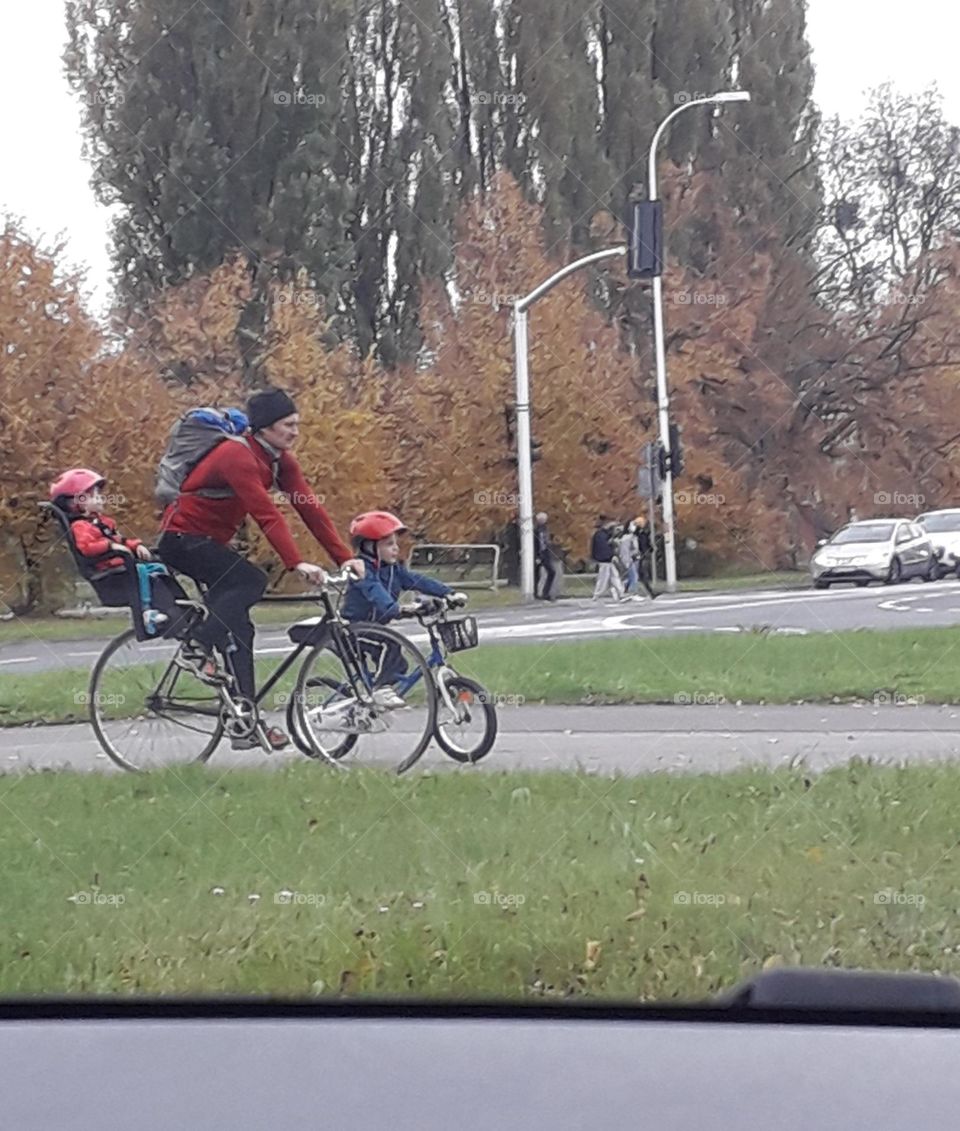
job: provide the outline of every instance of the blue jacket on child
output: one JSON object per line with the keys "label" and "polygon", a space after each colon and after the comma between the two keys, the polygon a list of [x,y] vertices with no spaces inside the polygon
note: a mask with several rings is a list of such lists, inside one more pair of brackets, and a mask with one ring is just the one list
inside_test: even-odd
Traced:
{"label": "blue jacket on child", "polygon": [[366,567],[365,577],[361,580],[353,580],[349,583],[345,600],[341,611],[346,620],[385,623],[396,617],[399,611],[399,597],[401,592],[411,590],[434,596],[446,596],[454,592],[452,588],[432,578],[408,570],[400,564],[385,564],[375,558],[361,555]]}

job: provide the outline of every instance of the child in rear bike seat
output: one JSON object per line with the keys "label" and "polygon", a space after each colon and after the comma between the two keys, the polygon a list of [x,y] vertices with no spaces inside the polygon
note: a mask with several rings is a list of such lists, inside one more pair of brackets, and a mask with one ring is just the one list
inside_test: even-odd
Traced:
{"label": "child in rear bike seat", "polygon": [[69,521],[69,536],[75,551],[90,564],[83,573],[93,586],[102,604],[113,607],[131,606],[131,576],[125,569],[128,554],[135,558],[139,584],[141,570],[150,579],[142,584],[140,591],[162,599],[143,602],[145,622],[152,633],[166,625],[177,611],[175,601],[178,596],[185,596],[162,565],[154,563],[153,555],[140,539],[122,536],[114,519],[102,511],[106,501],[102,493],[106,478],[91,469],[75,468],[64,473],[50,486],[50,500]]}
{"label": "child in rear bike seat", "polygon": [[[412,572],[399,564],[400,548],[398,538],[407,529],[395,515],[384,511],[372,511],[360,515],[351,522],[350,533],[359,556],[366,566],[365,578],[349,582],[342,612],[344,620],[386,624],[400,614],[399,595],[405,591],[414,591],[437,597],[454,596],[454,590],[438,580]],[[382,672],[375,695],[379,705],[388,708],[404,707],[404,701],[390,685],[405,674],[406,665],[398,647],[392,646],[395,654],[384,658],[381,668]]]}

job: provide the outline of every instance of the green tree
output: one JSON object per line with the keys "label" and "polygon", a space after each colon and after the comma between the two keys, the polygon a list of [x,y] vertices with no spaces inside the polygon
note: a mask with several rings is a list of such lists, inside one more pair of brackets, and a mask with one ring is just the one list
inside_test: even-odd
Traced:
{"label": "green tree", "polygon": [[434,0],[324,0],[269,0],[243,7],[221,0],[185,8],[178,0],[73,0],[68,6],[67,74],[83,97],[88,150],[100,199],[120,206],[115,228],[115,258],[123,294],[136,311],[158,290],[214,268],[238,252],[245,257],[251,281],[251,296],[237,331],[251,382],[262,377],[262,344],[273,280],[290,281],[303,270],[325,299],[336,329],[355,338],[365,353],[377,340],[387,361],[403,346],[403,328],[416,324],[416,279],[419,272],[442,273],[449,252],[442,185],[448,173],[446,115],[439,87],[448,75]]}

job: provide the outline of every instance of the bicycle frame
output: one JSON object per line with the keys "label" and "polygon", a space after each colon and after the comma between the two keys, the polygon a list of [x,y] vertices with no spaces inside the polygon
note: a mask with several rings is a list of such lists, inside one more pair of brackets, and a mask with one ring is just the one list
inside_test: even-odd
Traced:
{"label": "bicycle frame", "polygon": [[[369,694],[370,689],[365,686],[362,663],[358,656],[354,653],[352,637],[344,631],[344,623],[331,601],[328,593],[324,590],[317,599],[323,608],[323,618],[320,626],[330,634],[350,679],[354,693],[361,687]],[[315,647],[317,642],[300,642],[284,659],[276,670],[259,689],[254,702],[259,706],[288,671],[295,665],[302,653]]]}
{"label": "bicycle frame", "polygon": [[[431,652],[426,661],[435,685],[443,703],[449,710],[454,711],[455,707],[447,686],[447,676],[457,676],[456,672],[447,662],[446,650],[436,629],[437,614],[428,619],[424,617],[418,618],[422,626],[427,629],[431,643]],[[416,672],[397,681],[397,690],[400,697],[405,697],[421,678],[420,672]]]}
{"label": "bicycle frame", "polygon": [[[350,679],[354,693],[361,687],[368,694],[370,689],[364,684],[362,661],[354,654],[352,637],[343,631],[344,625],[327,592],[323,592],[309,599],[315,600],[323,606],[323,617],[320,626],[330,633]],[[305,652],[316,646],[316,640],[295,645],[268,679],[260,686],[254,699],[254,704],[259,708],[274,688]],[[225,687],[218,688],[220,703],[209,708],[183,707],[175,703],[166,703],[166,709],[174,712],[192,713],[219,716],[223,708],[235,705],[238,700]],[[172,659],[160,679],[153,697],[163,698],[164,688],[170,681],[170,676],[178,671]],[[223,658],[228,673],[236,682],[236,674],[231,651],[224,651]],[[271,603],[282,603],[276,599]],[[297,598],[298,604],[304,598]],[[318,634],[317,641],[323,637]]]}

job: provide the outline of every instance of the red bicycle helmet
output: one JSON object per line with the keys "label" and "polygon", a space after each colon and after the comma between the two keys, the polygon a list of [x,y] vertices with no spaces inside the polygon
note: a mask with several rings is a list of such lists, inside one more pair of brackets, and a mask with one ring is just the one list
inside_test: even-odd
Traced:
{"label": "red bicycle helmet", "polygon": [[371,511],[359,515],[351,522],[350,533],[353,538],[360,540],[378,541],[395,533],[404,533],[407,529],[400,520],[390,512],[382,511]]}
{"label": "red bicycle helmet", "polygon": [[74,496],[89,492],[95,487],[102,487],[106,481],[104,476],[97,472],[86,468],[74,468],[63,473],[52,483],[49,489],[49,496],[52,501],[61,496]]}

